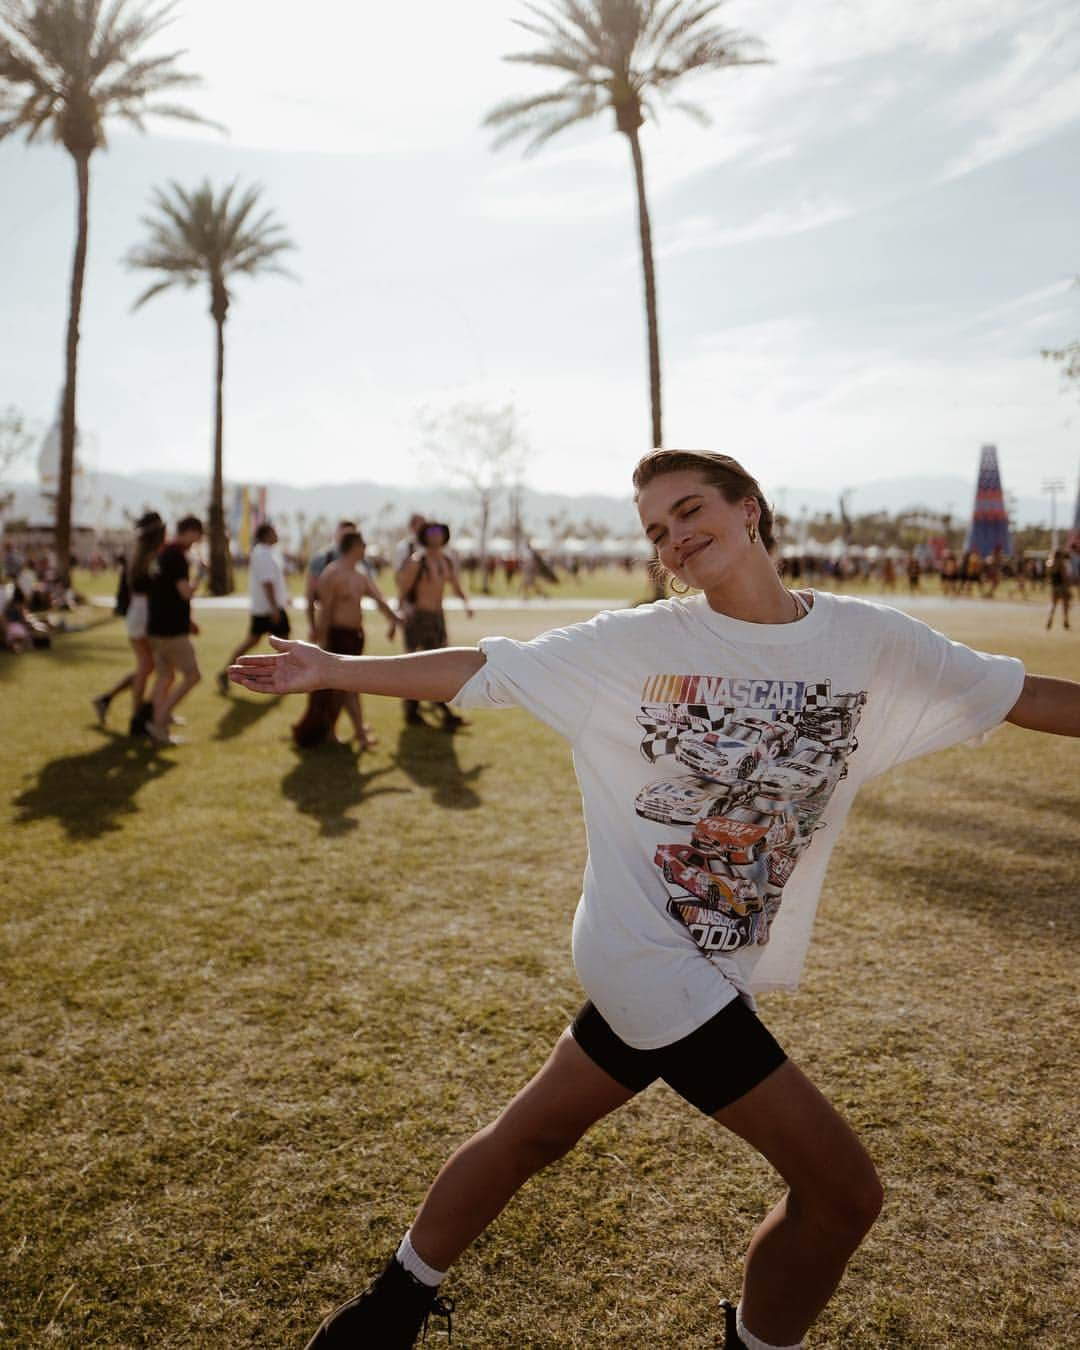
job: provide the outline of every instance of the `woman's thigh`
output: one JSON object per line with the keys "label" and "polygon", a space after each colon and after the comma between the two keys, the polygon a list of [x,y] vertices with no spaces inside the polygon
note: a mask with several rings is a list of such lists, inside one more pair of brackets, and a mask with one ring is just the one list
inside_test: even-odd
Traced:
{"label": "woman's thigh", "polygon": [[496,1123],[496,1128],[509,1131],[519,1138],[575,1140],[595,1122],[627,1102],[636,1094],[618,1082],[592,1060],[566,1030],[560,1038],[546,1063],[506,1107]]}
{"label": "woman's thigh", "polygon": [[855,1197],[869,1209],[880,1202],[880,1189],[873,1163],[850,1125],[796,1065],[788,1060],[749,1092],[714,1114],[716,1120],[755,1147],[776,1169],[795,1194],[828,1203],[839,1193]]}

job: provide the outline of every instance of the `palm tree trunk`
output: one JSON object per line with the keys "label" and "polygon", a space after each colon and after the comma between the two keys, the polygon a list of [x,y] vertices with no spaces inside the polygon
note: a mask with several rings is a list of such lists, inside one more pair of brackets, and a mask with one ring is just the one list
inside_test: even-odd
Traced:
{"label": "palm tree trunk", "polygon": [[224,520],[223,447],[224,317],[215,314],[216,354],[214,443],[211,494],[209,514],[209,541],[210,555],[209,588],[212,595],[225,595],[231,592],[230,562]]}
{"label": "palm tree trunk", "polygon": [[66,346],[66,372],[61,418],[60,456],[55,514],[55,545],[59,578],[65,585],[69,584],[72,535],[73,484],[75,468],[77,357],[81,308],[88,244],[89,151],[74,154],[77,182],[77,236],[71,278]]}
{"label": "palm tree trunk", "polygon": [[651,229],[647,200],[643,160],[637,127],[633,127],[624,132],[629,140],[633,163],[638,206],[639,228],[642,256],[648,340],[652,445],[657,448],[662,445],[661,377],[656,286],[652,248]]}

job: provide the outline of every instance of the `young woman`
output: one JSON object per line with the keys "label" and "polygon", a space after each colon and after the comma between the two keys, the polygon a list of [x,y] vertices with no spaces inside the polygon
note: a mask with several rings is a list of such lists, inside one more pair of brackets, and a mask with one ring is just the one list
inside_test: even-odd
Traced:
{"label": "young woman", "polygon": [[574,958],[589,998],[540,1071],[497,1118],[456,1151],[440,1172],[394,1258],[369,1289],[331,1314],[310,1341],[310,1350],[362,1345],[411,1346],[430,1312],[450,1313],[437,1291],[444,1273],[533,1174],[568,1151],[589,1127],[658,1078],[763,1154],[789,1188],[755,1232],[746,1256],[741,1302],[723,1305],[727,1347],[798,1347],[878,1213],[882,1191],[871,1160],[850,1127],[778,1045],[756,1014],[755,993],[797,983],[831,847],[860,783],[902,761],[975,735],[1004,720],[1046,731],[1080,735],[1080,684],[1027,675],[1017,660],[973,652],[890,608],[846,597],[786,590],[770,557],[773,519],[757,482],[726,455],[657,450],[640,461],[633,477],[642,526],[677,589],[701,593],[614,613],[524,642],[489,637],[480,648],[347,660],[303,644],[276,643],[278,656],[245,658],[229,674],[249,689],[274,693],[329,687],[479,707],[525,706],[571,741],[591,847],[573,933]]}
{"label": "young woman", "polygon": [[150,580],[149,567],[164,543],[166,526],[157,512],[148,512],[136,524],[137,534],[134,548],[127,566],[128,604],[125,616],[125,626],[135,659],[135,668],[109,690],[91,701],[100,725],[104,726],[112,699],[128,687],[132,692],[132,715],[129,722],[129,734],[134,737],[146,735],[146,725],[152,714],[152,707],[145,697],[147,683],[155,665],[147,633],[148,599]]}

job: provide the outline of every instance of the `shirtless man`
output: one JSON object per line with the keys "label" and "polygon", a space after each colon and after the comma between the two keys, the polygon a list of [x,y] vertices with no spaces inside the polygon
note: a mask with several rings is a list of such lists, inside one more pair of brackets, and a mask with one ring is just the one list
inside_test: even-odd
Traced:
{"label": "shirtless man", "polygon": [[[315,589],[316,609],[315,642],[325,650],[348,655],[361,655],[364,647],[362,599],[366,596],[371,597],[389,622],[388,638],[394,637],[398,620],[375,583],[361,567],[366,548],[363,536],[356,530],[346,532],[339,537],[337,559],[326,566],[319,576]],[[369,729],[363,722],[359,695],[347,693],[340,702],[352,721],[361,750],[371,748],[376,742]]]}
{"label": "shirtless man", "polygon": [[[446,524],[426,522],[421,526],[417,538],[418,546],[397,573],[399,607],[404,623],[406,651],[411,652],[441,649],[449,645],[442,598],[447,584],[464,603],[466,617],[471,618],[473,612],[461,584],[455,560],[443,550],[451,534]],[[416,700],[405,700],[404,704],[405,720],[408,725],[427,725]],[[465,723],[444,703],[439,703],[443,718],[443,729],[452,732]]]}

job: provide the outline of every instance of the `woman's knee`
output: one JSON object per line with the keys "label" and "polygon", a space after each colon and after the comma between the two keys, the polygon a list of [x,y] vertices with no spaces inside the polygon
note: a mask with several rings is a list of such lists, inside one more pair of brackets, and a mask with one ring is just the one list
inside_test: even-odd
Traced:
{"label": "woman's knee", "polygon": [[811,1194],[792,1192],[796,1200],[812,1213],[816,1223],[836,1235],[857,1243],[867,1234],[880,1214],[884,1200],[882,1183],[871,1161],[866,1157],[860,1164],[835,1175]]}
{"label": "woman's knee", "polygon": [[586,1130],[564,1121],[526,1122],[515,1119],[513,1112],[507,1111],[490,1127],[493,1141],[504,1150],[511,1153],[522,1167],[530,1173],[537,1172],[559,1160],[574,1148]]}

